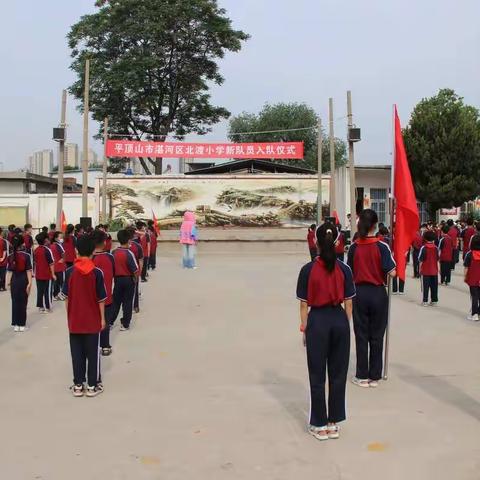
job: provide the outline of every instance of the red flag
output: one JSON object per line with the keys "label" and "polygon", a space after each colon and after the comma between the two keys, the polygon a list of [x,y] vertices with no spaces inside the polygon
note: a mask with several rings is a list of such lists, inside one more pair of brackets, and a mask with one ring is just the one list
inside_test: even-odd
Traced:
{"label": "red flag", "polygon": [[61,216],[61,231],[65,233],[67,228],[67,224],[65,215],[63,210],[62,209]]}
{"label": "red flag", "polygon": [[157,235],[157,237],[160,233],[160,229],[158,225],[158,220],[152,208],[152,218],[154,225],[155,232]]}
{"label": "red flag", "polygon": [[400,279],[405,280],[406,262],[406,254],[419,228],[419,216],[416,198],[406,153],[399,119],[396,106],[395,107],[395,143],[393,196],[395,200],[395,218],[393,230],[393,241],[394,257],[397,264],[397,274]]}

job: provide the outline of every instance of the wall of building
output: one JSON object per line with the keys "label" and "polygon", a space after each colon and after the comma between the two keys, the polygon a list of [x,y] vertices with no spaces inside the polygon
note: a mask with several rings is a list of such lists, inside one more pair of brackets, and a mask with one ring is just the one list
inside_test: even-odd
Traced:
{"label": "wall of building", "polygon": [[26,191],[25,184],[26,183],[20,180],[16,181],[12,181],[8,180],[10,181],[0,181],[0,192],[3,194],[8,194],[25,193]]}

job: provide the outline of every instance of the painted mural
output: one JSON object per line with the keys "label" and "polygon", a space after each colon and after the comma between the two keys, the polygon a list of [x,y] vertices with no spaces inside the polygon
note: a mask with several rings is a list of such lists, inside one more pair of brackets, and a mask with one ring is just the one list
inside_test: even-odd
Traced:
{"label": "painted mural", "polygon": [[[107,201],[113,223],[121,225],[136,218],[151,218],[153,211],[159,220],[159,224],[163,229],[178,228],[184,212],[188,210],[196,211],[199,225],[210,227],[224,227],[228,226],[247,227],[291,227],[313,223],[316,215],[317,181],[313,176],[294,177],[290,176],[207,177],[193,177],[175,176],[169,177],[132,178],[128,177],[109,177],[107,185]],[[324,199],[328,198],[328,180],[322,183],[322,194]]]}

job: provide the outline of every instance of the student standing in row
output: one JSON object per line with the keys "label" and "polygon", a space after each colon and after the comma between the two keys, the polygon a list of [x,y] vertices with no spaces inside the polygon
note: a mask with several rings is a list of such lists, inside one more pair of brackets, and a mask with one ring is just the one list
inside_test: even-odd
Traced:
{"label": "student standing in row", "polygon": [[313,261],[316,257],[318,253],[317,252],[316,229],[316,224],[312,224],[309,228],[307,234],[307,242],[309,250],[311,260]]}
{"label": "student standing in row", "polygon": [[3,236],[3,230],[4,229],[0,228],[0,292],[6,291],[6,275],[8,259],[9,251],[9,243]]}
{"label": "student standing in row", "polygon": [[419,254],[420,250],[423,245],[423,238],[421,232],[417,230],[417,232],[412,243],[412,248],[413,270],[413,278],[420,278],[419,263]]}
{"label": "student standing in row", "polygon": [[55,279],[53,287],[53,296],[57,301],[63,300],[62,290],[66,268],[65,259],[65,251],[63,245],[63,233],[59,231],[56,231],[53,237],[53,242],[50,248],[52,252],[54,261],[54,269]]}
{"label": "student standing in row", "polygon": [[468,320],[475,321],[480,321],[480,235],[473,235],[469,244],[469,250],[465,256],[464,265],[464,281],[469,287],[471,298],[471,311],[467,318]]}
{"label": "student standing in row", "polygon": [[92,236],[95,249],[93,257],[93,261],[96,267],[102,271],[104,279],[106,292],[107,296],[105,302],[105,318],[107,327],[103,329],[100,335],[100,346],[103,357],[112,354],[112,348],[110,344],[110,327],[113,308],[113,298],[112,294],[113,288],[113,280],[115,272],[114,263],[114,258],[112,254],[106,251],[106,233],[100,230],[96,230]]}
{"label": "student standing in row", "polygon": [[74,234],[74,228],[75,228],[73,224],[69,224],[66,229],[63,245],[65,252],[65,263],[67,268],[72,267],[76,257],[76,246],[77,240]]}
{"label": "student standing in row", "polygon": [[466,221],[466,228],[461,232],[461,236],[463,244],[463,259],[465,259],[467,253],[469,252],[470,248],[470,242],[472,237],[477,233],[475,228],[474,227],[474,222],[473,218],[469,217]]}
{"label": "student standing in row", "polygon": [[345,247],[345,239],[344,235],[341,231],[341,227],[339,224],[337,227],[338,235],[337,233],[337,238],[335,244],[335,251],[337,258],[343,262],[344,261]]}
{"label": "student standing in row", "polygon": [[356,296],[353,302],[353,320],[355,336],[357,361],[356,374],[352,381],[356,385],[362,387],[377,387],[382,376],[383,362],[383,341],[388,319],[388,298],[385,286],[387,276],[396,277],[396,265],[388,245],[380,241],[375,235],[378,219],[376,212],[370,209],[365,209],[360,213],[358,223],[358,238],[351,246],[348,252],[348,264],[352,270],[356,289]]}
{"label": "student standing in row", "polygon": [[48,241],[52,244],[54,240],[54,236],[56,231],[56,225],[55,223],[51,223],[49,227],[48,234]]}
{"label": "student standing in row", "polygon": [[448,235],[451,237],[453,245],[453,260],[451,265],[451,269],[454,270],[456,264],[459,260],[459,231],[452,219],[447,220],[448,231]]}
{"label": "student standing in row", "polygon": [[140,244],[143,252],[143,260],[140,277],[142,282],[147,282],[147,276],[148,266],[150,254],[150,237],[146,229],[146,224],[139,220],[136,224],[137,230],[135,234],[134,241]]}
{"label": "student standing in row", "polygon": [[34,254],[33,253],[33,244],[32,229],[32,225],[28,223],[24,225],[24,230],[23,234],[24,240],[24,245],[25,251],[30,255]]}
{"label": "student standing in row", "polygon": [[[425,242],[420,251],[419,257],[420,265],[420,272],[422,276],[423,294],[422,306],[436,306],[438,302],[438,276],[439,270],[438,266],[439,258],[439,252],[437,246],[435,245],[436,235],[433,231],[427,231],[424,235],[424,240]],[[430,303],[428,303],[429,297],[430,292]]]}
{"label": "student standing in row", "polygon": [[7,284],[11,291],[12,313],[12,325],[15,332],[24,332],[26,327],[27,311],[28,298],[30,293],[32,282],[32,273],[31,256],[27,254],[23,247],[24,239],[22,235],[13,235],[11,244],[12,250],[8,258],[8,265]]}
{"label": "student standing in row", "polygon": [[[339,437],[339,428],[337,423],[346,419],[345,402],[345,395],[350,349],[350,329],[349,322],[352,316],[352,298],[356,295],[350,268],[336,258],[335,241],[338,235],[336,227],[330,223],[325,223],[317,229],[316,234],[319,255],[315,260],[305,265],[300,272],[297,285],[297,297],[300,301],[300,314],[301,322],[300,329],[304,334],[304,341],[307,351],[307,361],[310,383],[311,407],[308,430],[310,434],[319,440],[335,439]],[[325,398],[325,383],[328,370],[328,410]]]}
{"label": "student standing in row", "polygon": [[134,228],[130,228],[132,229],[127,230],[129,234],[130,240],[129,244],[129,248],[134,255],[139,268],[138,272],[135,279],[134,301],[133,306],[135,313],[139,313],[140,281],[141,271],[142,273],[145,260],[144,253],[139,237],[137,236]]}
{"label": "student standing in row", "polygon": [[40,233],[35,238],[38,245],[34,252],[34,259],[35,275],[37,287],[37,306],[39,309],[40,313],[51,313],[52,289],[52,280],[57,280],[54,271],[54,261],[52,252],[45,244],[47,237],[44,233]]}
{"label": "student standing in row", "polygon": [[442,229],[442,235],[439,241],[438,248],[440,254],[439,258],[440,262],[440,272],[441,284],[447,286],[451,283],[451,277],[452,265],[454,261],[454,252],[452,236],[448,235],[449,228],[446,224]]}
{"label": "student standing in row", "polygon": [[120,230],[117,235],[120,246],[113,251],[113,255],[115,264],[115,283],[113,291],[113,306],[111,320],[111,324],[113,325],[122,307],[121,331],[128,331],[130,327],[135,289],[139,268],[133,252],[129,249],[130,233],[126,230]]}
{"label": "student standing in row", "polygon": [[15,235],[15,230],[16,226],[14,224],[10,224],[8,227],[7,237],[7,241],[10,243],[12,243],[13,238],[16,234]]}
{"label": "student standing in row", "polygon": [[[100,333],[106,327],[105,316],[105,306],[106,294],[103,275],[100,269],[96,268],[91,258],[94,250],[93,240],[88,236],[83,236],[78,239],[77,248],[79,256],[74,265],[67,270],[63,290],[66,305],[73,372],[73,384],[71,388],[74,397],[80,397],[84,394],[88,397],[94,397],[103,392],[103,385],[98,381],[101,377],[100,368],[100,351],[99,347]],[[85,390],[85,380],[88,384]]]}
{"label": "student standing in row", "polygon": [[156,230],[157,226],[155,225],[153,220],[148,220],[148,226],[150,237],[150,251],[149,264],[148,268],[155,271],[156,265],[156,255],[158,244],[158,235]]}

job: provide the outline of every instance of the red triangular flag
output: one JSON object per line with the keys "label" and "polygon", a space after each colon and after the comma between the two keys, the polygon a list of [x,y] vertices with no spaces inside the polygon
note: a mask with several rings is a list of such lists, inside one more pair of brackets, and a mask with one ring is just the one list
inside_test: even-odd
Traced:
{"label": "red triangular flag", "polygon": [[62,209],[61,216],[61,231],[65,233],[67,228],[67,224],[65,215],[63,210]]}
{"label": "red triangular flag", "polygon": [[395,139],[394,174],[394,183],[393,196],[395,200],[395,215],[393,231],[393,237],[394,257],[397,264],[397,274],[400,279],[405,280],[406,266],[406,254],[419,228],[419,216],[416,198],[409,167],[400,124],[396,106],[395,107]]}
{"label": "red triangular flag", "polygon": [[155,232],[157,235],[157,237],[160,233],[160,229],[158,225],[158,220],[152,208],[152,218],[154,225]]}

